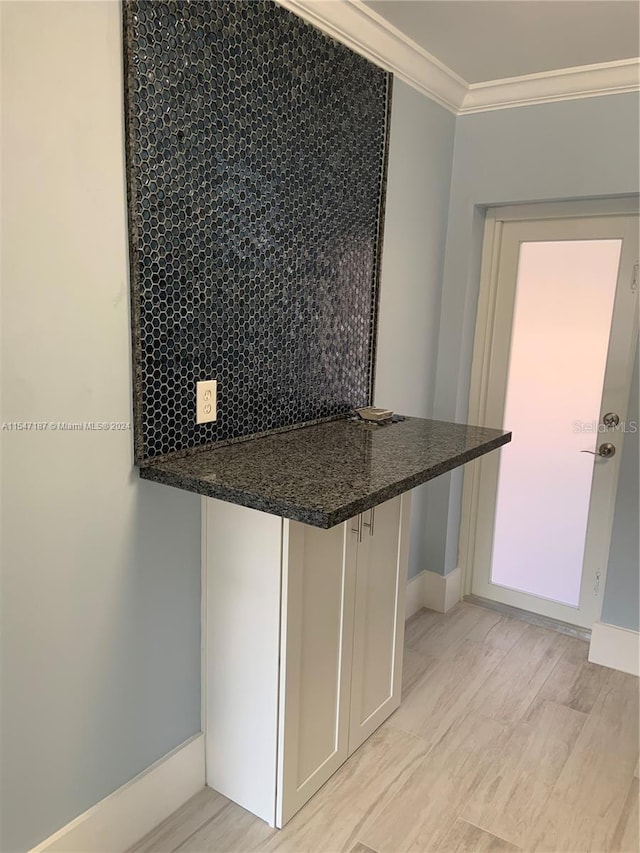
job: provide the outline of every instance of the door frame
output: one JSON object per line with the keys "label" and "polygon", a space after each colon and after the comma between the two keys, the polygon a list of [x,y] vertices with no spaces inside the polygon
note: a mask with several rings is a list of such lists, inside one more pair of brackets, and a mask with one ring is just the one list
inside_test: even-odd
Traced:
{"label": "door frame", "polygon": [[[480,425],[485,423],[488,399],[488,383],[496,315],[498,275],[503,223],[522,221],[639,215],[639,196],[621,198],[566,202],[541,202],[517,205],[494,206],[485,208],[485,222],[481,256],[480,281],[470,381],[468,422]],[[458,549],[458,563],[462,571],[462,590],[464,596],[471,594],[474,555],[476,550],[477,516],[475,509],[478,505],[482,459],[464,466],[464,474]],[[613,489],[614,497],[605,520],[610,530],[615,510],[615,497],[619,469]],[[630,357],[624,386],[630,389],[634,359]],[[601,584],[604,591],[608,560],[605,560],[602,570]],[[618,433],[619,452],[622,452],[623,433]],[[601,611],[604,594],[599,596],[598,619]]]}

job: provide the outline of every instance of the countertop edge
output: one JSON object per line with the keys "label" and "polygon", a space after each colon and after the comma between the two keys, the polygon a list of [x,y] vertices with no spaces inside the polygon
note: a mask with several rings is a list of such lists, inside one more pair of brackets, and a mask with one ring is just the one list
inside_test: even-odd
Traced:
{"label": "countertop edge", "polygon": [[418,474],[412,475],[389,485],[363,498],[354,501],[341,507],[333,512],[326,514],[329,521],[328,527],[332,527],[349,519],[356,515],[395,497],[453,470],[510,442],[513,433],[509,432],[488,441],[482,445],[459,454]]}
{"label": "countertop edge", "polygon": [[197,494],[231,503],[251,509],[305,523],[326,529],[334,525],[329,523],[329,514],[316,510],[307,510],[278,499],[273,499],[215,484],[192,477],[185,477],[171,472],[155,470],[152,464],[148,464],[138,470],[141,478]]}
{"label": "countertop edge", "polygon": [[152,461],[139,468],[139,475],[143,479],[167,485],[207,497],[222,500],[324,529],[333,527],[361,513],[488,453],[510,442],[512,437],[511,432],[506,432],[474,448],[469,449],[423,471],[404,478],[372,493],[352,501],[330,512],[297,506],[282,500],[265,497],[223,486],[193,477],[186,477],[169,471],[156,469]]}

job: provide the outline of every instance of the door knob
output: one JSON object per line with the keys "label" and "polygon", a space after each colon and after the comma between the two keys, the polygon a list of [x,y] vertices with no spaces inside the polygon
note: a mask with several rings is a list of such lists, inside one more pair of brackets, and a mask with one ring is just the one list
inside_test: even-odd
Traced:
{"label": "door knob", "polygon": [[613,412],[609,412],[603,416],[603,423],[608,427],[615,427],[619,425],[620,421],[619,416]]}
{"label": "door knob", "polygon": [[584,450],[579,452],[587,453],[605,458],[609,458],[614,456],[616,452],[616,449],[614,445],[610,443],[604,443],[599,446],[596,452],[592,451]]}

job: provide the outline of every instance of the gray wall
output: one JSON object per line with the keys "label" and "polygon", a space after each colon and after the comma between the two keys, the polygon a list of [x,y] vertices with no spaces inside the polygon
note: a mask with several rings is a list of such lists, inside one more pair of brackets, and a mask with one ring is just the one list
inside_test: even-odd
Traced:
{"label": "gray wall", "polygon": [[[25,851],[200,729],[199,500],[195,496],[137,480],[129,432],[47,432],[2,432],[3,467],[2,686],[2,851]],[[3,242],[2,421],[131,421],[123,146],[120,14],[118,3],[2,3],[3,163]],[[471,116],[458,122],[442,307],[440,303],[455,118],[401,83],[395,84],[381,303],[376,401],[412,415],[464,418],[477,286],[481,218],[474,205],[545,198],[608,195],[637,190],[637,99],[618,96]],[[422,568],[444,571],[447,549],[455,551],[457,499],[447,484],[444,497],[437,491],[426,515],[425,488],[416,491],[411,574]],[[449,525],[449,536],[439,537],[438,519]],[[423,534],[427,519],[433,519],[430,544]]]}
{"label": "gray wall", "polygon": [[[459,421],[466,420],[480,265],[480,253],[485,206],[522,202],[607,197],[639,192],[639,96],[633,93],[524,107],[463,116],[457,120],[441,311],[440,316],[434,418]],[[428,489],[429,509],[426,538],[426,567],[435,572],[447,573],[456,567],[462,481],[460,469],[433,482]]]}
{"label": "gray wall", "polygon": [[602,612],[601,621],[636,631],[640,630],[640,596],[639,497],[640,445],[638,427],[640,418],[638,353],[637,351],[627,416],[627,422],[631,431],[627,431],[624,438],[615,512]]}
{"label": "gray wall", "polygon": [[[131,432],[46,432],[3,432],[2,721],[2,851],[25,851],[110,793],[200,728],[199,498],[139,480],[132,466]],[[119,6],[112,3],[3,3],[2,8],[3,157],[12,165],[3,172],[3,421],[130,421],[130,367]],[[399,82],[395,89],[377,384],[378,399],[410,414],[429,416],[432,404],[437,327],[455,118]],[[425,523],[418,493],[416,531]],[[413,564],[420,559],[419,535]]]}
{"label": "gray wall", "polygon": [[[48,432],[2,432],[2,763],[2,852],[23,851],[58,829],[200,729],[200,533],[198,497],[139,480],[132,468],[131,432]],[[131,421],[131,399],[122,109],[120,6],[116,3],[21,3],[1,3],[3,167],[2,300],[2,421]]]}
{"label": "gray wall", "polygon": [[[380,312],[375,397],[375,403],[405,414],[424,417],[432,417],[441,290],[452,162],[455,116],[396,79],[394,83],[380,302]],[[426,486],[414,490],[409,575],[413,576],[426,567],[424,532],[427,514]]]}

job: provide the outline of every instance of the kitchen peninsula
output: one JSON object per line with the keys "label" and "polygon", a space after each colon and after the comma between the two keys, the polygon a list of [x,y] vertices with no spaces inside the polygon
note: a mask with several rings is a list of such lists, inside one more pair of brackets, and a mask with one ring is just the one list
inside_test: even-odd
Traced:
{"label": "kitchen peninsula", "polygon": [[140,467],[140,477],[203,494],[204,678],[207,784],[273,825],[281,828],[400,704],[410,515],[410,489],[510,442],[510,432],[408,417],[400,422],[379,426],[342,418],[173,458],[151,461]]}
{"label": "kitchen peninsula", "polygon": [[322,528],[329,528],[498,447],[510,441],[511,434],[499,430],[418,418],[407,418],[399,422],[380,425],[345,419],[294,429],[161,461],[150,460],[139,469],[141,477]]}

